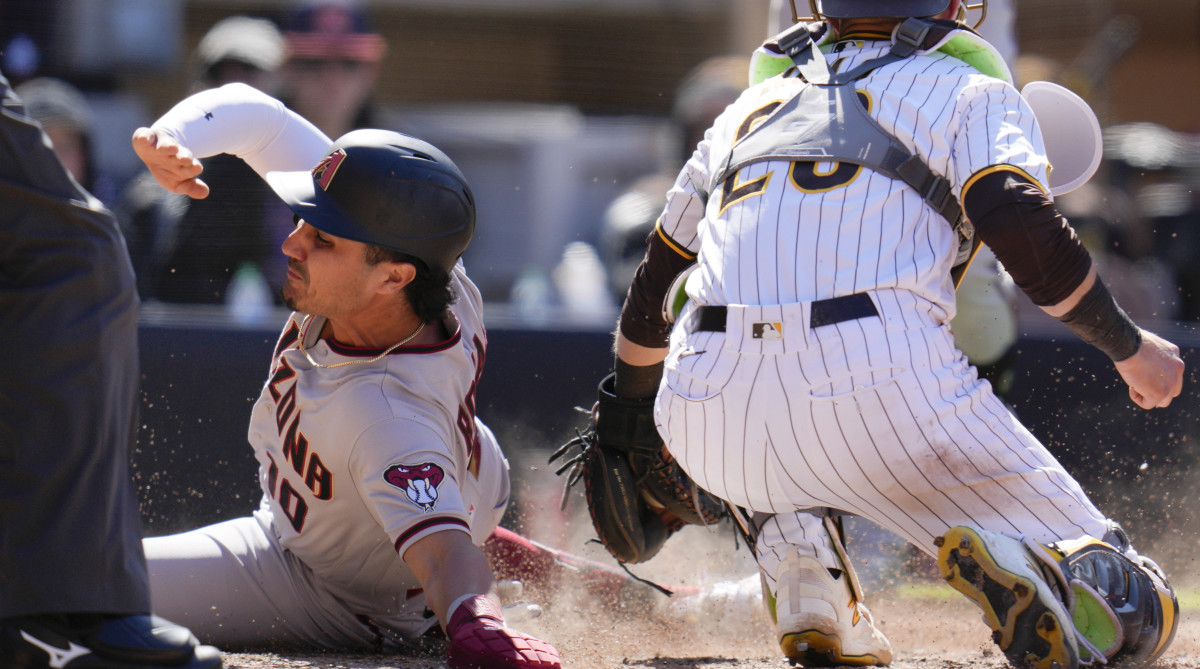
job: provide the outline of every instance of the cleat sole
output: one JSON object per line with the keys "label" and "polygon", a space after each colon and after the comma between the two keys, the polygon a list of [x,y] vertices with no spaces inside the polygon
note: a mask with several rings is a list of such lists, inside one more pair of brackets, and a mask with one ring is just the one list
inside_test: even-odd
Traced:
{"label": "cleat sole", "polygon": [[1023,547],[990,547],[982,534],[970,528],[957,527],[949,530],[939,547],[938,562],[943,577],[949,585],[971,599],[984,613],[984,621],[993,630],[992,637],[1013,666],[1032,669],[1077,669],[1079,664],[1077,648],[1068,613],[1043,584],[1040,592],[1036,569]]}

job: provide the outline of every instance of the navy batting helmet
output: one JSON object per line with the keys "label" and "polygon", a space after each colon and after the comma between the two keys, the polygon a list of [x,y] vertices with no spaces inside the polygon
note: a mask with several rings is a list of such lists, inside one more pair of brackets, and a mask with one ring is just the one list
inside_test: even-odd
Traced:
{"label": "navy batting helmet", "polygon": [[455,164],[441,151],[427,142],[391,130],[355,130],[337,139],[312,171],[267,173],[266,179],[276,193],[301,219],[328,234],[402,252],[448,273],[467,247],[475,227],[475,201],[466,180]]}

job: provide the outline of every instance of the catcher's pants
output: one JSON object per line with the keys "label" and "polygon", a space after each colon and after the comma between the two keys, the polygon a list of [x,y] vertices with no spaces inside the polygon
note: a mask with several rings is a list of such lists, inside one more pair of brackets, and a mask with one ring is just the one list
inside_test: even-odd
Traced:
{"label": "catcher's pants", "polygon": [[423,593],[406,600],[402,614],[384,621],[364,618],[326,588],[300,560],[281,546],[264,513],[232,520],[179,534],[143,540],[150,574],[150,588],[155,613],[190,628],[201,641],[225,648],[301,648],[331,650],[373,649],[388,644],[390,636],[413,638],[438,625],[436,616],[425,617],[425,599]]}
{"label": "catcher's pants", "polygon": [[932,305],[908,291],[879,290],[869,294],[880,315],[811,328],[809,303],[767,307],[729,306],[724,332],[697,331],[696,305],[687,304],[672,335],[663,383],[656,405],[656,420],[672,454],[699,485],[717,496],[753,510],[773,513],[826,507],[867,518],[934,555],[933,539],[955,525],[970,525],[997,532],[1023,534],[1043,543],[1086,535],[1101,537],[1107,529],[1106,519],[1062,466],[1015,418],[956,349],[950,332]]}

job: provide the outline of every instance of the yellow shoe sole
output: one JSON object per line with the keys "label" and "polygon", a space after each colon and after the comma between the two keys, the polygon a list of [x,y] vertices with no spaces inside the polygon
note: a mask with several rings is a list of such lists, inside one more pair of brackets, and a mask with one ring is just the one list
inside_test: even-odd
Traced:
{"label": "yellow shoe sole", "polygon": [[954,527],[934,541],[938,548],[938,563],[943,577],[949,585],[975,602],[984,613],[985,621],[993,631],[993,639],[1014,667],[1033,669],[1077,669],[1079,665],[1078,651],[1070,616],[1046,583],[1040,577],[1026,548],[1015,540],[965,527]]}
{"label": "yellow shoe sole", "polygon": [[887,666],[888,663],[871,654],[843,656],[841,640],[837,635],[824,634],[816,629],[782,635],[780,645],[785,655],[793,666],[814,667],[859,666]]}

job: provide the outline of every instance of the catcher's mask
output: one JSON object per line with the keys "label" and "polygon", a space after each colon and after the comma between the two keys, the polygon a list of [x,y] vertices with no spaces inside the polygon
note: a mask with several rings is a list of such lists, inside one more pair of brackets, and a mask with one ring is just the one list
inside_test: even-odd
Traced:
{"label": "catcher's mask", "polygon": [[475,224],[475,202],[465,177],[447,156],[431,144],[397,132],[371,129],[353,131],[336,140],[318,164],[310,171],[267,173],[266,181],[295,214],[324,233],[402,252],[418,259],[430,267],[449,273],[471,240]]}
{"label": "catcher's mask", "polygon": [[[803,0],[788,0],[791,6],[793,22],[822,20],[876,17],[899,18],[918,17],[922,18],[936,15],[946,10],[951,4],[951,0],[808,0],[809,15],[802,15],[796,5]],[[971,22],[972,28],[977,29],[986,18],[987,0],[980,0],[973,2],[963,0],[960,6],[958,20],[966,22],[968,12],[979,11],[979,17]]]}

